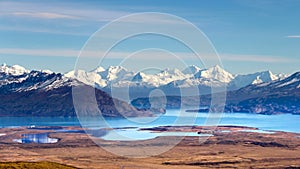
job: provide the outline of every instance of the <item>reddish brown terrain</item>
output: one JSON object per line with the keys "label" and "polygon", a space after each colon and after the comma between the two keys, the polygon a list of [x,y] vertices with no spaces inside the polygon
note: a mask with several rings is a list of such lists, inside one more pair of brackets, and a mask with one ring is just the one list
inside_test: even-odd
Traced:
{"label": "reddish brown terrain", "polygon": [[[148,129],[154,132],[183,131],[188,131],[214,134],[199,145],[199,137],[185,137],[179,144],[163,154],[145,158],[133,158],[118,156],[106,151],[92,141],[88,135],[80,133],[52,133],[48,136],[60,139],[58,143],[46,144],[37,144],[33,143],[27,144],[14,143],[11,139],[20,138],[23,133],[39,133],[50,132],[47,130],[35,130],[24,128],[4,128],[0,129],[0,133],[7,133],[4,135],[0,136],[0,162],[7,162],[21,161],[32,162],[38,162],[43,161],[54,162],[76,167],[89,169],[94,168],[110,168],[114,169],[145,168],[151,169],[158,168],[167,169],[176,168],[180,169],[184,168],[188,169],[197,168],[300,168],[300,134],[283,132],[266,133],[248,132],[242,130],[257,130],[254,128],[234,126],[204,127],[198,126],[193,127],[163,127]],[[160,144],[156,144],[152,142],[137,142],[136,144],[124,142],[117,142],[122,145],[114,148],[125,152],[130,150],[139,144],[143,144],[151,150],[159,149],[167,144],[169,139],[174,139],[177,137],[160,137]],[[115,146],[116,142],[98,140],[106,146]],[[67,128],[70,129],[77,129],[82,130],[79,128]]]}

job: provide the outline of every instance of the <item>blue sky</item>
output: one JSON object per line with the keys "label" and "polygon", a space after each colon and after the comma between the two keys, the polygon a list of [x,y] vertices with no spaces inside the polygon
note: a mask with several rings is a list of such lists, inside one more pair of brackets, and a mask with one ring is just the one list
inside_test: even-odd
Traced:
{"label": "blue sky", "polygon": [[[265,70],[270,70],[276,73],[292,73],[300,70],[300,10],[300,1],[296,0],[275,1],[271,0],[230,0],[213,2],[208,0],[182,1],[178,0],[152,1],[138,0],[134,1],[121,1],[63,0],[42,1],[32,0],[23,1],[5,0],[0,0],[0,63],[19,64],[30,69],[49,69],[60,72],[65,72],[74,68],[77,56],[84,45],[91,35],[106,24],[113,20],[126,15],[139,12],[159,12],[172,14],[181,17],[194,24],[208,37],[220,55],[224,68],[233,73],[248,73]],[[147,48],[161,48],[174,53],[181,52],[188,52],[176,42],[169,39],[155,36],[143,36],[130,39],[119,45],[114,50],[119,53],[128,53]],[[101,66],[118,65],[123,58],[113,57],[107,59]],[[187,64],[203,65],[195,61],[186,59]],[[143,65],[146,61],[139,60],[136,64]],[[166,61],[172,68],[172,58]]]}

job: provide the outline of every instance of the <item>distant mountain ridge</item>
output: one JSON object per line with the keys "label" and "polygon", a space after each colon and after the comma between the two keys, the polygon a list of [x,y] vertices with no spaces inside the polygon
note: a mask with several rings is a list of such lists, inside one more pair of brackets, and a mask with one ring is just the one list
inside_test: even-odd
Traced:
{"label": "distant mountain ridge", "polygon": [[[116,88],[129,87],[149,88],[150,89],[154,88],[167,87],[185,88],[199,86],[211,88],[212,87],[217,87],[224,84],[228,90],[234,90],[253,84],[257,84],[274,81],[288,76],[284,74],[274,74],[270,71],[266,71],[243,75],[234,75],[221,68],[219,65],[206,69],[202,69],[194,65],[192,65],[181,71],[177,69],[171,69],[167,68],[156,74],[147,74],[143,72],[136,72],[130,71],[123,67],[119,66],[111,66],[106,69],[99,67],[91,71],[78,70],[77,72],[72,71],[62,74],[64,79],[76,79],[85,84],[104,90],[109,89],[112,87]],[[9,79],[6,77],[13,76],[20,76],[20,80],[22,80],[21,76],[24,76],[32,70],[28,70],[21,66],[17,65],[9,66],[4,64],[0,66],[0,84],[9,83]],[[55,72],[48,70],[41,70],[35,72],[41,72],[50,74]],[[201,91],[204,93],[208,93],[211,91]]]}
{"label": "distant mountain ridge", "polygon": [[[159,87],[167,85],[170,83],[178,82],[176,87],[183,87],[196,86],[202,85],[211,87],[217,86],[221,83],[225,84],[229,90],[233,89],[237,89],[248,85],[269,82],[287,77],[287,75],[281,74],[276,75],[269,71],[258,72],[244,75],[234,75],[223,69],[219,65],[209,68],[202,69],[194,65],[192,65],[181,71],[178,69],[173,69],[167,68],[158,73],[154,74],[147,74],[143,72],[134,72],[120,66],[111,66],[106,69],[102,67],[99,67],[91,71],[87,71],[81,70],[76,71],[76,77],[74,71],[66,72],[68,73],[63,74],[64,78],[75,78],[79,81],[88,85],[92,85],[100,89],[108,87],[112,85],[115,87],[132,86],[137,86],[137,85],[151,88],[152,87]],[[5,64],[0,66],[0,79],[6,78],[3,76],[12,75],[16,76],[31,72],[23,67],[18,65],[9,66]],[[49,70],[40,70],[40,72],[49,73],[54,73]]]}
{"label": "distant mountain ridge", "polygon": [[[85,98],[79,98],[83,106],[82,110],[90,116],[99,115],[97,109],[101,110],[101,114],[105,117],[122,117],[127,116],[131,117],[144,116],[153,116],[155,113],[148,111],[141,111],[137,109],[125,102],[114,98],[99,89],[95,89],[75,79],[68,78],[59,73],[54,73],[50,71],[30,71],[20,66],[13,66],[1,65],[0,70],[0,116],[76,116],[72,95],[72,88],[77,88],[81,90],[92,88],[85,91],[95,91],[96,100],[97,104],[96,107],[85,107],[91,103]],[[92,96],[92,94],[88,94],[83,97]],[[115,105],[120,106],[117,109]]]}
{"label": "distant mountain ridge", "polygon": [[[71,78],[75,78],[80,81],[89,85],[92,85],[109,93],[110,93],[111,89],[117,89],[128,88],[132,89],[132,95],[137,95],[134,97],[140,97],[143,95],[148,95],[150,91],[156,88],[164,90],[167,95],[180,95],[179,88],[193,88],[198,87],[200,92],[203,94],[207,94],[211,92],[211,88],[214,87],[226,86],[226,90],[235,90],[252,84],[256,84],[273,81],[287,77],[287,75],[281,74],[276,75],[269,71],[260,72],[244,75],[234,75],[223,69],[218,65],[205,69],[192,65],[183,70],[167,68],[156,74],[147,74],[143,72],[136,72],[130,71],[123,67],[119,66],[111,66],[106,69],[100,67],[92,71],[87,72],[83,70],[76,71],[76,77],[74,71],[66,73],[65,76]],[[136,89],[138,89],[139,95]]]}
{"label": "distant mountain ridge", "polygon": [[[155,89],[159,89],[163,91],[165,95],[172,96],[207,94],[212,93],[212,88],[217,89],[230,91],[239,89],[248,85],[274,81],[287,77],[283,74],[275,75],[272,72],[268,71],[259,72],[245,75],[234,75],[223,69],[218,65],[205,69],[192,65],[183,70],[167,68],[155,74],[149,74],[142,72],[134,72],[120,66],[111,66],[106,69],[102,67],[98,67],[91,71],[79,70],[75,71],[71,71],[61,75],[63,80],[75,79],[80,82],[104,91],[112,95],[113,90],[124,95],[130,95],[129,100],[126,100],[127,102],[133,99],[147,96]],[[0,68],[0,85],[3,84],[26,79],[26,73],[32,72],[18,65],[11,66],[3,65]],[[37,72],[41,72],[50,74],[54,72],[47,70],[34,71]],[[191,90],[191,92],[183,93],[182,94],[181,89]],[[10,75],[19,76],[19,78],[13,77],[12,79]],[[31,89],[33,89],[39,86],[38,84]],[[58,85],[62,83],[52,84],[54,85]],[[199,92],[192,92],[196,90]],[[20,90],[25,90],[25,89],[17,89]],[[28,87],[26,90],[30,90]]]}
{"label": "distant mountain ridge", "polygon": [[[269,71],[259,72],[246,75],[234,75],[226,71],[217,65],[211,68],[206,69],[202,69],[196,66],[191,66],[182,71],[175,69],[167,69],[155,74],[147,74],[143,72],[134,72],[120,66],[112,66],[107,69],[100,67],[88,72],[83,70],[69,72],[65,74],[57,73],[48,70],[32,71],[26,69],[18,65],[10,66],[3,64],[0,68],[0,115],[48,115],[71,116],[75,115],[72,100],[72,87],[86,87],[95,88],[99,109],[103,110],[104,116],[119,117],[124,113],[130,116],[138,116],[143,114],[147,114],[147,111],[140,111],[126,103],[132,101],[133,105],[139,108],[150,108],[147,99],[136,99],[142,96],[148,97],[150,92],[154,89],[160,89],[164,91],[168,99],[169,108],[178,108],[180,97],[187,97],[181,93],[181,89],[192,89],[192,94],[202,95],[201,101],[204,107],[210,104],[210,94],[211,87],[216,87],[225,86],[228,90],[225,111],[230,112],[250,112],[266,114],[271,114],[285,112],[297,114],[300,113],[299,108],[300,73],[296,73],[290,76],[281,74],[275,75]],[[111,97],[111,93],[109,93],[113,88],[120,95],[133,95],[130,100],[116,99]],[[119,103],[124,106],[123,112],[119,112],[114,106],[115,102]],[[193,106],[193,95],[190,100],[186,104]],[[199,89],[200,93],[195,93],[193,89]],[[163,112],[161,109],[157,112]],[[130,90],[122,90],[127,88]]]}
{"label": "distant mountain ridge", "polygon": [[[239,112],[246,113],[269,114],[276,114],[287,113],[296,114],[300,115],[300,72],[296,72],[286,78],[273,81],[256,84],[249,85],[240,89],[231,91],[227,91],[224,112]],[[194,110],[191,111],[198,111],[199,108],[204,107],[210,107],[212,95],[208,94],[209,95],[183,97],[177,96],[167,96],[167,102],[166,107],[170,109],[179,109],[181,106],[188,107]],[[148,107],[151,105],[148,98],[140,98],[132,100],[132,105],[139,107]],[[200,100],[200,103],[195,102],[195,100]],[[215,96],[217,97],[219,93],[216,93]],[[220,96],[223,96],[222,92]]]}
{"label": "distant mountain ridge", "polygon": [[240,112],[251,112],[265,114],[288,113],[296,114],[300,114],[300,72],[297,72],[286,78],[281,80],[263,83],[256,85],[250,85],[240,89],[236,91],[232,91],[228,93],[227,102],[227,111]]}

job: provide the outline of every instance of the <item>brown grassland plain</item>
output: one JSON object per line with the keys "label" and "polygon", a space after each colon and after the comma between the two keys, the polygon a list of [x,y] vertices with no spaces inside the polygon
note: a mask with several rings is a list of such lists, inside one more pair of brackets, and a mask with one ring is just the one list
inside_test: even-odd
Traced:
{"label": "brown grassland plain", "polygon": [[[6,133],[6,135],[0,136],[0,168],[5,168],[5,165],[16,165],[16,163],[6,163],[9,162],[40,162],[21,165],[44,165],[44,169],[48,165],[58,166],[60,164],[64,164],[53,168],[66,167],[72,167],[90,169],[94,168],[99,169],[125,169],[129,168],[164,169],[169,169],[220,168],[300,168],[300,134],[284,132],[265,133],[249,132],[240,132],[244,128],[239,128],[235,126],[224,126],[212,131],[213,135],[200,145],[198,137],[186,137],[178,144],[167,152],[158,155],[145,158],[132,158],[119,156],[106,151],[92,141],[88,135],[80,133],[52,133],[48,136],[55,138],[59,138],[59,142],[50,144],[37,144],[33,143],[27,144],[14,143],[11,139],[20,138],[23,133],[33,133],[52,132],[45,130],[30,130],[26,128],[6,128],[0,129],[0,133]],[[169,143],[166,141],[159,144],[147,144],[147,142],[136,144],[144,144],[151,149],[158,149]],[[127,144],[126,142],[121,146],[115,147],[121,151],[128,151],[128,146],[134,146],[134,143]],[[169,131],[185,131],[185,128],[179,127],[162,127]],[[192,129],[192,131],[202,131],[204,128],[199,126]],[[105,141],[106,145],[114,146],[115,142]],[[174,139],[176,137],[161,137],[162,140]],[[219,132],[216,130],[226,130],[231,132]],[[150,129],[155,132],[157,129]],[[81,128],[71,128],[75,130]]]}

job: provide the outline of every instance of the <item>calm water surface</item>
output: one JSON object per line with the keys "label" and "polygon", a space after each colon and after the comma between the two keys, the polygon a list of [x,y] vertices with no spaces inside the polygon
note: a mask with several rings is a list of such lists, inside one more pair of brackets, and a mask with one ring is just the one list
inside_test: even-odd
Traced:
{"label": "calm water surface", "polygon": [[[174,125],[178,126],[183,125],[210,125],[207,123],[213,121],[213,124],[226,125],[234,125],[256,127],[262,130],[274,130],[300,133],[300,116],[298,115],[285,114],[277,115],[263,115],[240,113],[223,113],[220,119],[215,117],[211,117],[207,121],[208,113],[190,113],[180,112],[177,110],[168,110],[166,114],[158,117],[138,118],[124,119],[108,118],[104,120],[93,118],[88,118],[80,119],[82,123],[75,117],[70,118],[56,117],[32,117],[28,118],[20,117],[0,117],[0,127],[5,128],[11,127],[28,126],[81,126],[92,129],[111,128],[118,128],[108,133],[101,137],[110,140],[118,140],[122,136],[127,136],[121,138],[124,140],[131,140],[133,137],[135,140],[142,139],[148,139],[156,137],[157,134],[146,131],[137,131],[142,128],[170,125]],[[193,136],[197,134],[194,133],[186,133],[184,134]],[[168,134],[172,135],[181,135],[177,132]],[[126,128],[127,127],[135,127],[133,128]]]}
{"label": "calm water surface", "polygon": [[[152,118],[134,118],[130,119],[108,118],[104,121],[98,119],[92,118],[87,118],[83,123],[84,125],[92,127],[97,127],[101,128],[102,126],[106,127],[109,126],[113,128],[120,127],[152,127],[166,125],[205,125],[208,115],[205,113],[189,113],[179,114],[179,110],[168,110],[166,114],[158,117]],[[253,127],[257,127],[263,130],[275,130],[292,132],[296,132],[300,133],[300,116],[298,115],[285,114],[277,115],[262,115],[242,113],[223,113],[219,121],[219,125],[237,125]],[[0,117],[0,128],[4,128],[24,126],[33,126],[31,125],[40,126],[81,126],[77,118],[78,117],[11,117]]]}

